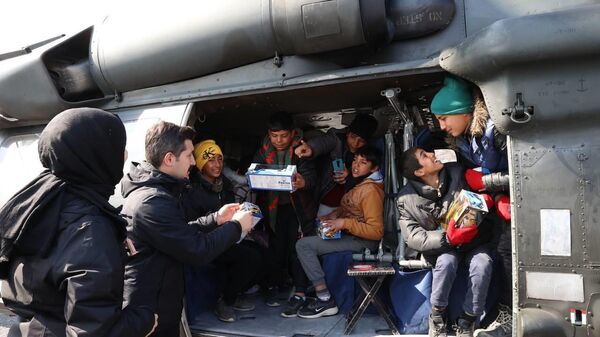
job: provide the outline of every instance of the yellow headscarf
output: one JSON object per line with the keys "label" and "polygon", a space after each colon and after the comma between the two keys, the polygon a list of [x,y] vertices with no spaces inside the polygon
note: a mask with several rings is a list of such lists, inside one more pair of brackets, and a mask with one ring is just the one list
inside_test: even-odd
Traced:
{"label": "yellow headscarf", "polygon": [[196,163],[196,166],[200,172],[202,169],[207,162],[212,159],[217,155],[223,156],[223,154],[220,147],[216,144],[214,140],[210,139],[209,140],[205,140],[195,145],[194,150],[194,155]]}

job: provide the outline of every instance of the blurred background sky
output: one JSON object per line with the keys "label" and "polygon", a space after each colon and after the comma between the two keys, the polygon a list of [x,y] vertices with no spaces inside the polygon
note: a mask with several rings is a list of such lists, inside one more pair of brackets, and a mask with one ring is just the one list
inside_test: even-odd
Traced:
{"label": "blurred background sky", "polygon": [[92,1],[80,0],[56,0],[52,1],[36,0],[2,0],[0,7],[0,53],[17,50],[40,41],[54,37],[61,34],[71,34],[102,21],[106,16],[114,11],[133,10],[135,6],[144,3],[140,0],[123,0],[119,2],[115,0]]}

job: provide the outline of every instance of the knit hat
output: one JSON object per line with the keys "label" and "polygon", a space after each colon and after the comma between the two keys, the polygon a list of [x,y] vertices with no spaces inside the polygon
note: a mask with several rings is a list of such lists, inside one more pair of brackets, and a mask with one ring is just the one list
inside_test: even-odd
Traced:
{"label": "knit hat", "polygon": [[431,112],[435,115],[445,115],[471,113],[474,109],[473,99],[470,92],[470,88],[468,83],[461,79],[453,76],[447,76],[444,80],[444,85],[433,98],[431,105]]}
{"label": "knit hat", "polygon": [[210,139],[209,140],[205,140],[195,145],[194,150],[194,155],[196,163],[196,166],[200,172],[207,162],[212,159],[217,155],[223,155],[221,148],[216,144],[214,140]]}
{"label": "knit hat", "polygon": [[359,136],[365,140],[369,140],[375,132],[378,126],[378,122],[373,116],[366,114],[357,114],[349,126],[347,130]]}

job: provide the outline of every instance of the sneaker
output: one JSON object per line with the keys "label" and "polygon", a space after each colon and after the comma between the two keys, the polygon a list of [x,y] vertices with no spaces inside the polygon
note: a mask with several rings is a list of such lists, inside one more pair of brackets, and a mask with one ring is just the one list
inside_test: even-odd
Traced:
{"label": "sneaker", "polygon": [[338,313],[338,309],[332,297],[327,301],[323,301],[317,298],[310,301],[304,306],[298,310],[298,316],[302,318],[316,318],[320,317],[336,315]]}
{"label": "sneaker", "polygon": [[458,318],[455,328],[456,330],[456,337],[473,337],[474,329],[475,322],[461,317]]}
{"label": "sneaker", "polygon": [[288,301],[287,305],[285,309],[281,314],[282,317],[290,318],[292,317],[296,317],[299,309],[305,304],[305,300],[301,297],[297,295],[293,295]]}
{"label": "sneaker", "polygon": [[217,303],[216,307],[214,311],[218,319],[224,322],[235,322],[236,320],[236,315],[232,306],[227,305],[224,300],[220,298]]}
{"label": "sneaker", "polygon": [[255,284],[243,293],[246,295],[251,295],[255,294],[260,290],[260,286],[257,284]]}
{"label": "sneaker", "polygon": [[234,310],[241,311],[251,311],[255,309],[255,305],[247,298],[242,296],[238,296],[232,306]]}
{"label": "sneaker", "polygon": [[277,307],[281,305],[279,299],[279,289],[277,286],[273,286],[268,288],[266,293],[265,304],[270,307]]}
{"label": "sneaker", "polygon": [[512,336],[512,316],[511,309],[504,305],[499,305],[499,313],[495,321],[490,324],[486,329],[479,329],[475,331],[474,336],[477,337],[508,337]]}
{"label": "sneaker", "polygon": [[428,337],[447,337],[447,331],[446,324],[442,316],[440,315],[434,315],[430,314],[429,317],[429,324]]}

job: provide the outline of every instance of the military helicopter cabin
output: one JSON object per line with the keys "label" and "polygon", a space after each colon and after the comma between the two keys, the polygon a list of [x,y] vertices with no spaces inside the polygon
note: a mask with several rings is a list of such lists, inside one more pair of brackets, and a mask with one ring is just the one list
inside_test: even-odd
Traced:
{"label": "military helicopter cabin", "polygon": [[[400,333],[426,333],[428,308],[427,269],[417,261],[406,261],[393,216],[393,196],[403,182],[393,167],[395,157],[423,129],[437,129],[427,107],[448,73],[467,79],[481,89],[491,116],[499,130],[507,134],[512,203],[513,273],[513,336],[600,336],[599,280],[600,252],[597,246],[600,167],[598,126],[600,122],[600,48],[600,5],[594,0],[553,1],[471,0],[386,1],[380,0],[265,0],[239,1],[232,0],[161,6],[149,4],[137,14],[115,12],[103,22],[72,36],[60,37],[0,57],[0,205],[42,169],[37,159],[37,137],[50,118],[68,107],[94,106],[118,113],[126,125],[130,160],[143,160],[143,136],[148,127],[160,119],[195,127],[201,135],[217,139],[231,163],[242,167],[266,131],[265,122],[270,112],[290,111],[299,126],[312,131],[347,125],[356,113],[370,113],[379,120],[380,147],[386,151],[386,234],[381,255],[355,256],[360,259],[389,261],[396,269],[379,291]],[[218,322],[210,307],[215,295],[209,271],[196,291],[188,289],[187,326],[195,336],[342,336],[347,323],[344,314],[313,320],[279,318],[279,310],[264,307],[257,296],[257,311],[229,324]],[[392,333],[386,321],[375,311],[358,320],[352,335],[367,336]],[[360,291],[353,279],[345,277],[345,264],[332,263],[343,268],[328,272],[344,279],[329,286],[333,290],[346,281],[352,289],[335,299],[349,306]],[[554,242],[561,242],[561,251],[543,249]],[[548,214],[565,215],[556,222]],[[118,190],[112,202],[121,203]]]}

